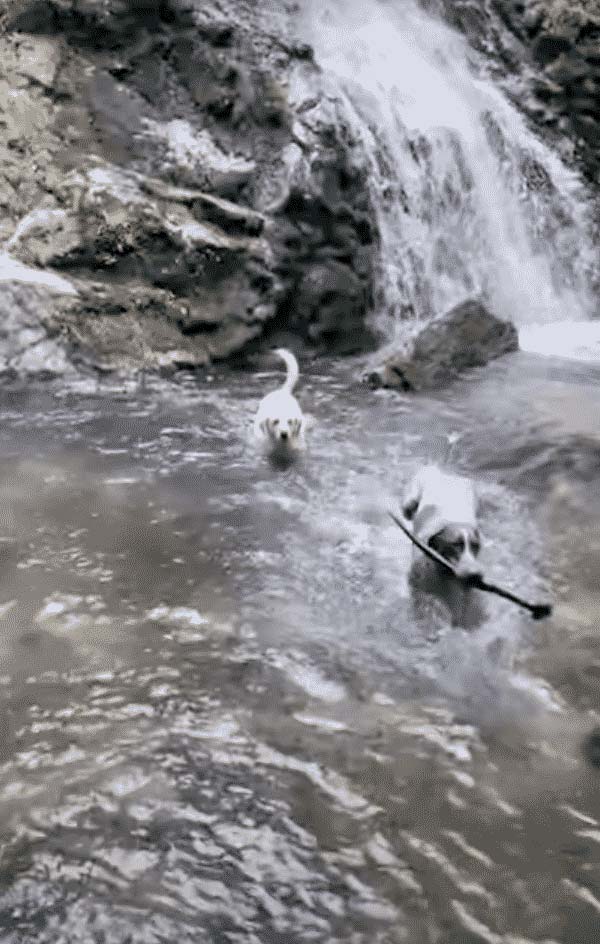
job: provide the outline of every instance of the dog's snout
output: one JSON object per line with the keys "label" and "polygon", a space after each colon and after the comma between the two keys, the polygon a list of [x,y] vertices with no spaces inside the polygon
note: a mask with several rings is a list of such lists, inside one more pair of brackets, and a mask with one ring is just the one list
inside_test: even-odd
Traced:
{"label": "dog's snout", "polygon": [[464,560],[463,558],[455,568],[456,575],[461,579],[469,581],[475,581],[483,579],[483,569],[474,558]]}
{"label": "dog's snout", "polygon": [[286,440],[288,439],[288,431],[286,430],[281,430],[280,435],[281,439],[285,441]]}

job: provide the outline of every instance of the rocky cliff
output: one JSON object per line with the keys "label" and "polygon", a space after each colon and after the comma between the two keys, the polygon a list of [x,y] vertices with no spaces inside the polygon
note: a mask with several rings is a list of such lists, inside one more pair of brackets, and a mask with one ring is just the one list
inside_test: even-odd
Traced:
{"label": "rocky cliff", "polygon": [[512,90],[519,105],[538,126],[544,136],[568,159],[578,166],[592,183],[600,185],[600,0],[425,0],[428,6],[436,10],[468,36],[469,40],[500,67],[501,74],[522,79]]}
{"label": "rocky cliff", "polygon": [[576,158],[589,178],[597,185],[600,181],[600,0],[528,0],[524,2],[497,0],[497,6],[509,26],[527,47],[539,71],[532,84],[536,102],[533,110],[535,117],[546,127],[573,142]]}
{"label": "rocky cliff", "polygon": [[[107,369],[137,365],[200,365],[285,339],[291,335],[318,351],[348,352],[366,349],[373,340],[364,322],[371,298],[375,236],[360,157],[337,102],[324,95],[310,49],[286,36],[286,29],[256,2],[215,2],[191,5],[169,0],[12,0],[1,3],[0,70],[0,248],[2,255],[0,304],[17,323],[0,338],[0,369],[61,371],[66,349],[72,360]],[[37,271],[42,268],[61,276],[38,284]],[[23,263],[18,281],[13,260]]]}

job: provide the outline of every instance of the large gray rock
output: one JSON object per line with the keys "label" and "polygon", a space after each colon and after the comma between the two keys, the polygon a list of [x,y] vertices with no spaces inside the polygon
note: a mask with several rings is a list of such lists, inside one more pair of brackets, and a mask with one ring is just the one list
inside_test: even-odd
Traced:
{"label": "large gray rock", "polygon": [[399,350],[386,360],[382,366],[371,372],[365,378],[371,386],[395,388],[407,391],[418,391],[440,387],[450,382],[466,369],[484,365],[491,360],[518,349],[518,334],[513,324],[496,318],[479,301],[469,300],[457,306],[443,316],[431,322],[422,328],[407,326],[407,336]]}

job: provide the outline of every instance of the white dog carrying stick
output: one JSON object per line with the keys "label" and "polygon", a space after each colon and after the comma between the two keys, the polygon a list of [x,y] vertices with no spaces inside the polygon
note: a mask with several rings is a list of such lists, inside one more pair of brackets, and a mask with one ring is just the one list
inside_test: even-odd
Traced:
{"label": "white dog carrying stick", "polygon": [[553,608],[548,604],[532,604],[509,591],[487,582],[478,574],[468,578],[459,578],[452,564],[432,548],[421,542],[399,518],[391,512],[388,512],[392,519],[415,545],[428,557],[449,572],[456,580],[461,580],[471,587],[500,596],[526,609],[531,612],[533,619],[538,620],[550,617]]}

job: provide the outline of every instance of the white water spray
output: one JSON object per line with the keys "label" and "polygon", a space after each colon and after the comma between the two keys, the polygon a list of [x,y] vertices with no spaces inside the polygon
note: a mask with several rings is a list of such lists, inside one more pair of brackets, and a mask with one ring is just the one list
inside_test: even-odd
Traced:
{"label": "white water spray", "polygon": [[382,0],[313,0],[308,25],[318,64],[323,68],[331,93],[343,100],[349,122],[367,157],[372,201],[376,209],[381,240],[380,288],[376,324],[389,340],[406,317],[421,319],[439,315],[468,296],[481,295],[495,313],[520,325],[587,319],[595,312],[591,282],[595,261],[585,188],[576,174],[533,134],[518,111],[485,74],[485,65],[462,36],[418,9],[411,0],[393,4]]}

